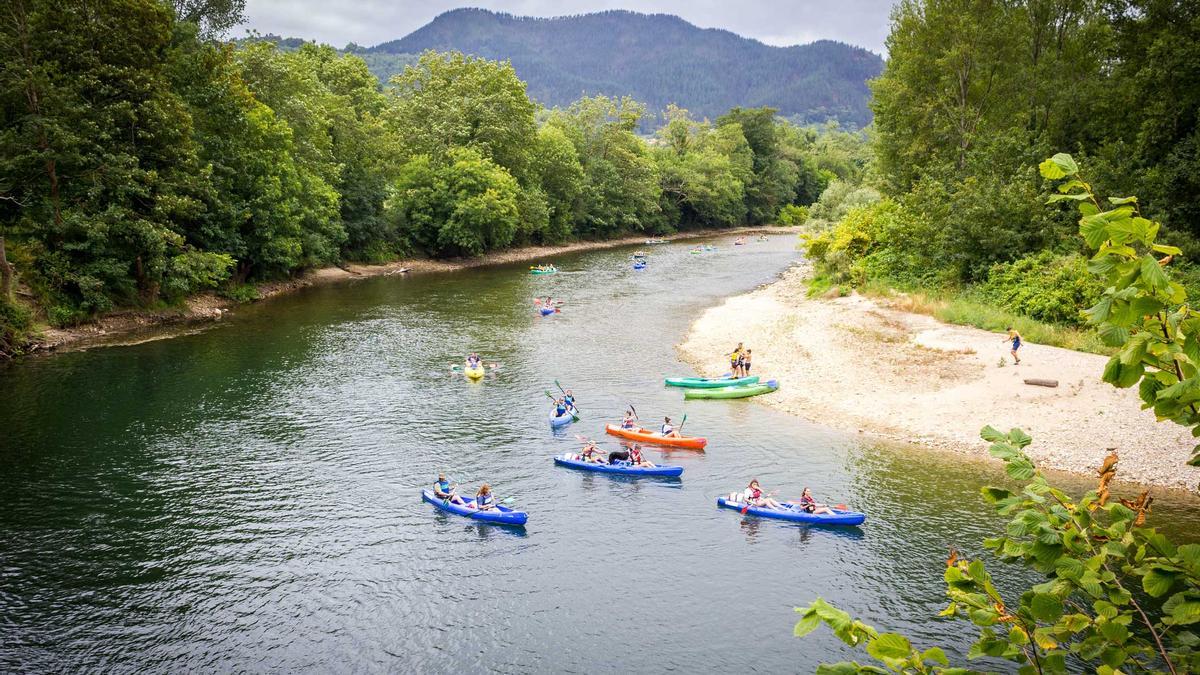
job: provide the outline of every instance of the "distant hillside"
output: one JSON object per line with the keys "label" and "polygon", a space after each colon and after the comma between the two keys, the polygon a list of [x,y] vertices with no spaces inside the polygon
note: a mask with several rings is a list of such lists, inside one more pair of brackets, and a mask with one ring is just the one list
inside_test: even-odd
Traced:
{"label": "distant hillside", "polygon": [[456,50],[486,58],[511,60],[519,76],[527,82],[530,95],[547,106],[565,106],[585,94],[630,95],[656,111],[673,102],[692,111],[695,116],[714,118],[734,106],[753,107],[767,105],[780,109],[780,114],[806,123],[835,119],[847,125],[862,127],[870,122],[866,81],[882,72],[883,59],[864,49],[826,40],[792,47],[774,47],[721,30],[701,29],[675,16],[615,11],[548,19],[521,17],[478,9],[460,9],[444,13],[406,37],[371,48],[349,47],[372,63],[373,71],[384,80],[425,49]]}

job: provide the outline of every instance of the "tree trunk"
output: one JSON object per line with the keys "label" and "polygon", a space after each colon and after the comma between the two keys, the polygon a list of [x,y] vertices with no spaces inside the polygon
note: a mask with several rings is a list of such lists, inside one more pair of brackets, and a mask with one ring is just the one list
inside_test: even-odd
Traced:
{"label": "tree trunk", "polygon": [[0,300],[11,301],[12,297],[12,284],[13,270],[11,264],[7,261],[4,235],[0,235]]}

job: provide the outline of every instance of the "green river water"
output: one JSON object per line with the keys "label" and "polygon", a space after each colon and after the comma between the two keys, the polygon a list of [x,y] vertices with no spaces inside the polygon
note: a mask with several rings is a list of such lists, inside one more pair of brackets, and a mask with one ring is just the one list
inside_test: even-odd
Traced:
{"label": "green river water", "polygon": [[[693,374],[673,352],[696,314],[724,298],[771,281],[797,258],[792,236],[735,247],[727,236],[713,253],[689,256],[687,243],[648,247],[649,269],[633,271],[626,248],[558,257],[560,275],[532,278],[525,264],[410,277],[388,277],[311,289],[239,310],[209,329],[176,338],[26,360],[0,372],[0,671],[294,672],[801,672],[850,653],[825,630],[799,641],[791,636],[795,607],[821,596],[875,625],[962,652],[969,642],[933,616],[945,605],[941,575],[948,546],[973,553],[1002,523],[978,498],[980,485],[1004,480],[996,464],[910,448],[884,446],[746,401],[683,401],[681,390],[662,387],[663,376]],[[550,457],[578,446],[574,433],[595,436],[632,401],[645,418],[689,415],[685,431],[709,437],[708,451],[649,450],[650,459],[685,466],[682,480],[630,480],[555,467]],[[717,495],[742,487],[752,476],[791,495],[809,485],[820,499],[848,503],[869,513],[862,528],[818,528],[746,517],[714,506]],[[440,469],[472,485],[487,479],[531,516],[523,531],[485,525],[438,512],[418,497]],[[1179,540],[1198,540],[1200,508],[1187,496],[1164,494],[1155,503],[1154,520]],[[546,391],[556,378],[577,392],[583,419],[557,435],[548,428]],[[476,384],[448,375],[448,366],[471,349],[502,365],[499,374]],[[532,311],[531,297],[548,294],[566,300],[563,313],[543,319]],[[993,561],[992,572],[1014,584],[1029,580]]]}

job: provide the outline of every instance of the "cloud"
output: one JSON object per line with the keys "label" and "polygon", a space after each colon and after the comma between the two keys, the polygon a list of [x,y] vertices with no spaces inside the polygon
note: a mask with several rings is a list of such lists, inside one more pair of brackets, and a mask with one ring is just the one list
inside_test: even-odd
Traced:
{"label": "cloud", "polygon": [[[737,3],[726,0],[659,0],[633,3],[604,0],[476,0],[465,4],[520,15],[545,17],[587,13],[609,9],[627,9],[640,12],[675,14],[703,28],[720,28],[773,45],[783,46],[827,39],[858,45],[882,54],[889,25],[890,0],[743,0]],[[403,37],[445,11],[465,5],[462,1],[428,0],[422,2],[377,0],[247,0],[246,22],[233,36],[241,35],[245,29],[311,39],[341,47],[349,42],[371,45]]]}

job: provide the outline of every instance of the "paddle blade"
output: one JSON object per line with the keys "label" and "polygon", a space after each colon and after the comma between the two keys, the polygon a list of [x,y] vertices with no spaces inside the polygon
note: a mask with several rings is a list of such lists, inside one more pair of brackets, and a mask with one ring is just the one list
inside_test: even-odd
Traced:
{"label": "paddle blade", "polygon": [[745,515],[750,507],[750,506],[751,505],[747,504],[740,510],[740,515]]}

